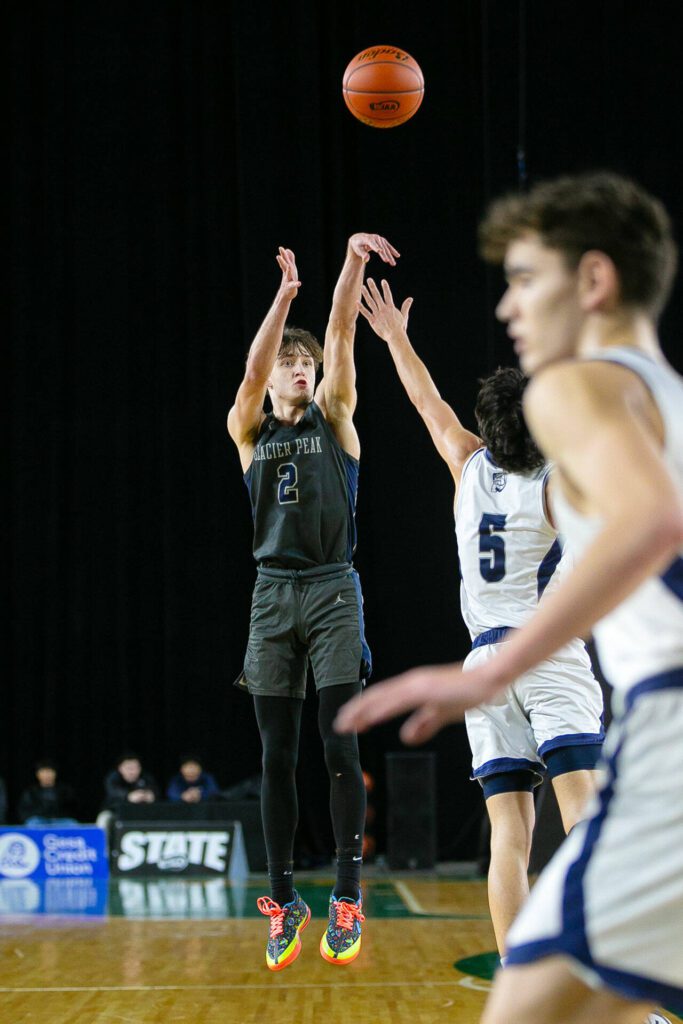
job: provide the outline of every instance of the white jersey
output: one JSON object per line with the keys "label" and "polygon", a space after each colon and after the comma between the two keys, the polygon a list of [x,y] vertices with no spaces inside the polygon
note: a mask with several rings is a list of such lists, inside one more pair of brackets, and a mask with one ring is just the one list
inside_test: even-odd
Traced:
{"label": "white jersey", "polygon": [[[683,666],[683,548],[669,568],[659,576],[649,579],[594,627],[594,636],[602,667],[610,683],[618,690],[624,691],[640,681]],[[633,370],[640,376],[652,395],[660,413],[664,427],[663,457],[682,496],[683,492],[683,379],[669,366],[656,361],[639,351],[628,348],[615,348],[598,356],[602,360],[616,362]],[[577,555],[587,546],[601,527],[598,519],[585,517],[571,507],[557,488],[553,493],[554,508],[561,531],[568,539]]]}
{"label": "white jersey", "polygon": [[473,639],[492,629],[521,626],[531,617],[546,586],[557,568],[562,552],[556,531],[547,519],[544,496],[548,467],[544,466],[528,474],[506,472],[496,465],[486,448],[475,451],[463,467],[455,508],[456,530],[461,576],[461,604],[463,618]]}
{"label": "white jersey", "polygon": [[[463,466],[456,504],[456,531],[461,572],[461,603],[463,617],[473,639],[473,649],[464,661],[466,671],[499,654],[507,627],[521,627],[533,614],[552,577],[553,585],[567,559],[545,511],[545,488],[549,470],[546,465],[527,474],[506,472],[496,465],[486,448],[477,450]],[[519,678],[492,702],[466,712],[465,720],[473,759],[472,777],[485,785],[488,776],[516,770],[530,771],[541,779],[546,770],[545,757],[561,748],[599,745],[602,741],[602,695],[582,640],[573,639],[551,658]]]}

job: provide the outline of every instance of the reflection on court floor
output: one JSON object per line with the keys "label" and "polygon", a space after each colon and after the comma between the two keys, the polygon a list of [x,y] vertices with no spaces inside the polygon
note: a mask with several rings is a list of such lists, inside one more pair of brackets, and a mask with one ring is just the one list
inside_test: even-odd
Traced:
{"label": "reflection on court floor", "polygon": [[268,923],[257,911],[256,898],[268,891],[263,878],[239,886],[222,879],[117,879],[101,892],[73,878],[65,888],[6,879],[0,886],[0,1021],[15,1024],[259,1024],[275,1016],[307,1024],[349,1019],[361,1024],[477,1024],[497,961],[484,880],[479,877],[415,874],[378,876],[365,879],[363,949],[357,961],[344,969],[325,963],[317,948],[325,926],[332,875],[312,874],[299,879],[298,886],[314,915],[304,935],[301,957],[290,968],[275,974],[264,967]]}

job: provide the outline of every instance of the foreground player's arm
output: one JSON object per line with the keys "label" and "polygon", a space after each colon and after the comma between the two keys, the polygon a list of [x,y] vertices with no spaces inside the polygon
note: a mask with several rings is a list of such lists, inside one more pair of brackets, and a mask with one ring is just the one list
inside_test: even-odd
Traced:
{"label": "foreground player's arm", "polygon": [[358,306],[365,267],[373,251],[385,262],[393,266],[399,253],[388,241],[379,235],[359,233],[352,235],[348,242],[345,261],[334,291],[332,306],[325,337],[323,369],[323,378],[316,392],[315,399],[344,449],[357,458],[360,453],[360,446],[352,420],[356,402],[356,377],[353,352]]}
{"label": "foreground player's arm", "polygon": [[555,462],[564,478],[574,486],[589,514],[601,521],[602,527],[564,582],[544,598],[532,619],[512,635],[495,659],[464,673],[460,665],[415,669],[394,680],[373,687],[362,699],[352,701],[341,710],[337,725],[341,731],[362,731],[375,723],[413,709],[417,709],[401,730],[405,742],[422,743],[448,722],[460,719],[466,709],[491,700],[496,693],[576,636],[586,634],[592,626],[631,594],[644,581],[668,568],[683,544],[683,509],[680,497],[663,460],[658,440],[633,411],[632,376],[624,368],[601,362],[563,364],[546,369],[527,389],[524,408],[532,431],[543,451]]}
{"label": "foreground player's arm", "polygon": [[268,380],[275,364],[291,303],[298,293],[301,283],[298,278],[294,252],[280,247],[276,258],[283,275],[273,303],[258,331],[249,350],[244,377],[236,395],[235,402],[228,415],[228,432],[238,448],[243,469],[247,469],[251,461],[259,429],[264,416],[263,406]]}
{"label": "foreground player's arm", "polygon": [[408,316],[413,300],[407,297],[399,310],[395,304],[388,283],[383,279],[380,292],[372,278],[362,289],[363,302],[360,311],[380,338],[386,341],[400,379],[408,396],[422,418],[439,453],[449,467],[457,487],[464,464],[471,454],[482,445],[480,438],[465,428],[450,405],[443,400],[426,366],[414,350],[407,333]]}

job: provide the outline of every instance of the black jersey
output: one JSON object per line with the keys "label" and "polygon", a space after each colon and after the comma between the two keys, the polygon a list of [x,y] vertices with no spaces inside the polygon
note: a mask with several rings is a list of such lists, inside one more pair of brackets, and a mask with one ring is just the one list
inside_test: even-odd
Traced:
{"label": "black jersey", "polygon": [[271,414],[266,417],[260,430],[252,462],[244,477],[250,495],[254,522],[254,557],[259,564],[268,563],[284,568],[300,569],[351,561],[356,542],[355,513],[359,462],[342,448],[317,404],[313,401],[296,425],[284,425]]}

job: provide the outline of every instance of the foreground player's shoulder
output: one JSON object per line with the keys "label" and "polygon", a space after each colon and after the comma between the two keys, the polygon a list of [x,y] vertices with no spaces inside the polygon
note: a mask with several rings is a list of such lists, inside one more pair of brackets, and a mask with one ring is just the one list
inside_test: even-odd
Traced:
{"label": "foreground player's shoulder", "polygon": [[525,391],[524,400],[524,415],[533,434],[560,433],[567,428],[568,422],[574,428],[607,418],[617,408],[622,406],[625,395],[633,380],[633,375],[624,367],[612,362],[593,360],[568,360],[552,364],[536,374]]}

